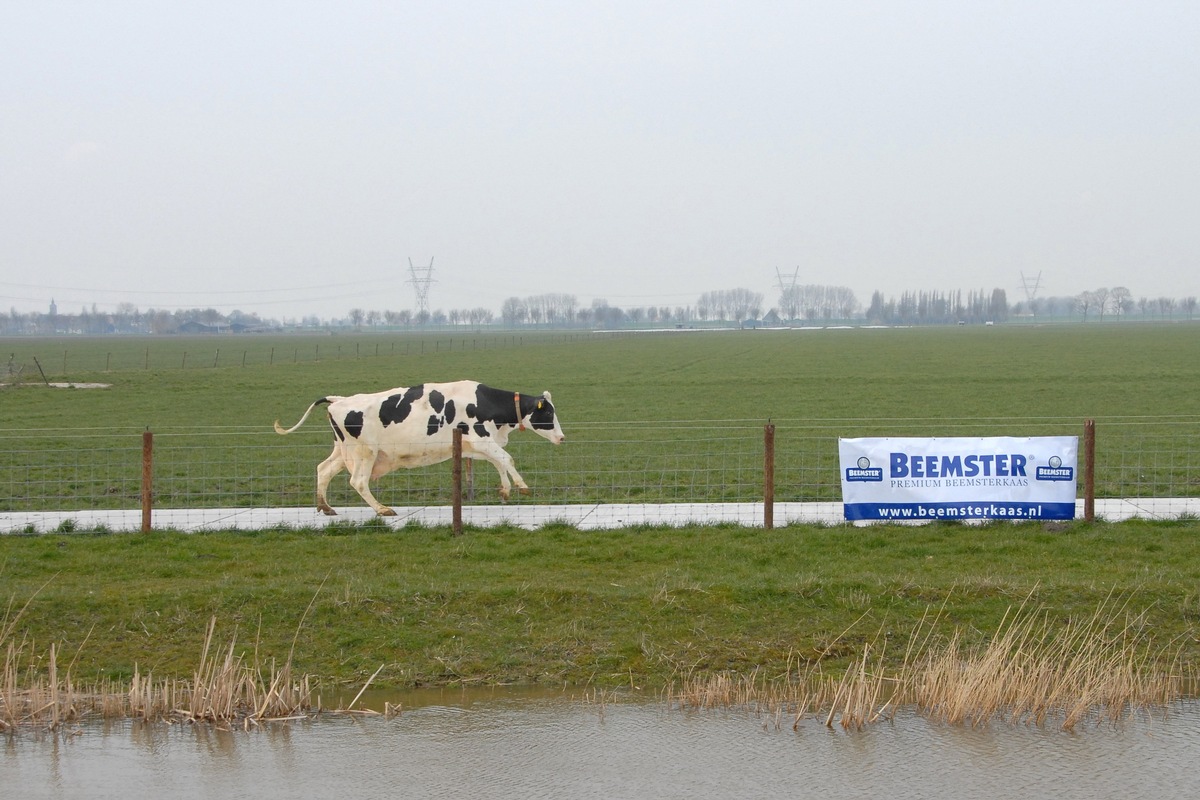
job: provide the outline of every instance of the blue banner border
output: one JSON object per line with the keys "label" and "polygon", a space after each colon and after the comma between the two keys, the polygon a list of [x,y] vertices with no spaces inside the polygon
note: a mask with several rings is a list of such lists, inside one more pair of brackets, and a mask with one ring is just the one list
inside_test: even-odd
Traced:
{"label": "blue banner border", "polygon": [[924,521],[980,519],[1027,520],[1060,520],[1075,519],[1075,502],[1063,503],[992,501],[963,502],[919,503],[862,503],[844,504],[845,519],[849,521],[873,520],[882,521]]}

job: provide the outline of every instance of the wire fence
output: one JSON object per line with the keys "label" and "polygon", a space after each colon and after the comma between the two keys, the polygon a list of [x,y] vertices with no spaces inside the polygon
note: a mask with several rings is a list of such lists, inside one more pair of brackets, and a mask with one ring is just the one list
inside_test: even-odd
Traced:
{"label": "wire fence", "polygon": [[[566,444],[556,447],[529,433],[513,435],[507,449],[531,490],[526,496],[514,491],[508,507],[532,504],[555,507],[666,504],[695,516],[695,505],[763,504],[824,503],[828,523],[841,521],[838,439],[844,437],[1083,436],[1085,420],[1063,418],[782,420],[774,422],[771,443],[764,435],[764,422],[748,420],[572,424]],[[315,466],[330,453],[330,434],[316,426],[284,438],[267,429],[234,426],[153,431],[150,471],[144,473],[146,436],[138,429],[0,430],[0,532],[26,528],[21,512],[140,509],[146,501],[156,509],[312,509],[315,516]],[[1186,515],[1200,494],[1200,416],[1097,418],[1094,470],[1096,498],[1156,499],[1158,509],[1174,516]],[[450,463],[396,471],[371,482],[377,499],[397,509],[449,506],[453,501]],[[498,475],[488,463],[476,460],[466,469],[464,504],[483,506],[500,504]],[[328,501],[339,510],[366,507],[343,472],[330,483]]]}

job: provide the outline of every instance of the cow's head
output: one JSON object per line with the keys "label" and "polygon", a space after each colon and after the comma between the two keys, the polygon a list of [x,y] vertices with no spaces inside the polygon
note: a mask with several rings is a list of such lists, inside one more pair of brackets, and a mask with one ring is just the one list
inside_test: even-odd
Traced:
{"label": "cow's head", "polygon": [[565,439],[551,399],[551,393],[547,390],[537,402],[535,408],[529,415],[529,425],[537,433],[555,444],[561,444]]}

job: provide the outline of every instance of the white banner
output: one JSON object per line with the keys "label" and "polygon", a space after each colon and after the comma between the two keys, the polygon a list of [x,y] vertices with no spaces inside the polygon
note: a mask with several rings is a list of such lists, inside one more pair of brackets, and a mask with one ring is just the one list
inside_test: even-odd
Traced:
{"label": "white banner", "polygon": [[840,467],[845,519],[851,520],[1026,519],[1073,519],[1075,511],[1078,437],[1052,437],[862,438],[839,440]]}

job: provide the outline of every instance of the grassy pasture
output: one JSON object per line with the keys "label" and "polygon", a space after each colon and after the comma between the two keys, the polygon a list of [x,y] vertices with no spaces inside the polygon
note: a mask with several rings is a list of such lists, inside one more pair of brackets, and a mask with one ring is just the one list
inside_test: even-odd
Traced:
{"label": "grassy pasture", "polygon": [[[467,377],[526,393],[552,390],[569,442],[556,450],[529,433],[514,436],[509,452],[538,479],[540,502],[755,501],[761,494],[762,425],[776,423],[777,500],[837,500],[836,439],[844,435],[1078,435],[1087,416],[1100,419],[1098,496],[1183,496],[1200,494],[1194,451],[1200,416],[1200,325],[1049,326],[606,334],[574,333],[192,337],[4,340],[25,384],[0,391],[0,432],[10,446],[0,460],[0,508],[35,510],[54,502],[100,507],[136,507],[140,474],[140,432],[149,428],[157,434],[155,490],[161,506],[311,504],[313,467],[327,452],[329,435],[320,415],[293,437],[281,439],[269,427],[276,418],[290,425],[316,397]],[[380,497],[391,503],[446,503],[449,491],[443,466],[382,478]],[[50,389],[41,384],[34,357],[50,380],[111,383],[109,390]],[[333,483],[332,503],[358,505],[357,498],[341,478]],[[481,501],[494,502],[495,477],[486,466],[480,473]]]}
{"label": "grassy pasture", "polygon": [[295,418],[307,403],[323,394],[378,390],[418,382],[466,378],[525,392],[551,390],[568,424],[747,419],[761,421],[999,417],[1093,417],[1200,413],[1200,325],[1126,325],[696,332],[647,334],[385,335],[11,339],[0,340],[27,383],[38,383],[35,356],[51,380],[109,382],[114,389],[89,395],[83,410],[77,392],[4,393],[5,428],[120,426],[165,428],[211,425],[268,426],[275,417]]}
{"label": "grassy pasture", "polygon": [[[79,679],[129,676],[136,665],[157,675],[184,675],[194,668],[209,618],[265,658],[285,658],[310,600],[317,597],[296,641],[296,670],[354,687],[383,665],[378,685],[521,682],[659,686],[684,676],[727,672],[775,677],[815,668],[837,673],[869,642],[894,642],[887,658],[896,660],[927,608],[944,608],[939,634],[956,629],[981,642],[1026,598],[1056,621],[1087,618],[1112,595],[1145,634],[1150,659],[1167,671],[1190,669],[1200,651],[1200,545],[1194,520],[1171,523],[885,527],[796,527],[767,531],[720,527],[582,532],[553,524],[535,532],[494,528],[454,539],[444,530],[338,526],[327,530],[197,534],[0,536],[0,632],[42,648],[56,641]],[[944,435],[975,419],[988,434],[1077,433],[1085,416],[1106,420],[1200,414],[1200,326],[1105,326],[883,330],[763,331],[639,335],[553,334],[500,337],[388,336],[5,340],[14,363],[31,365],[35,354],[51,380],[110,382],[105,390],[48,389],[35,383],[0,390],[3,486],[11,495],[53,460],[86,465],[115,446],[136,454],[141,430],[201,443],[218,465],[236,461],[236,450],[281,447],[270,422],[293,422],[317,396],[464,377],[527,392],[552,391],[570,442],[557,450],[528,433],[513,437],[519,466],[545,456],[553,471],[574,447],[570,469],[585,473],[590,451],[612,454],[620,471],[682,446],[707,421],[718,421],[756,442],[768,417],[779,426],[777,447],[784,462],[817,440],[800,435]],[[242,496],[301,505],[311,501],[312,468],[328,447],[322,424],[310,421],[311,435],[284,452],[287,466],[267,476],[224,474],[223,481],[264,484]],[[189,463],[166,464],[155,484],[191,480]],[[28,443],[50,447],[56,458],[31,466]],[[1148,438],[1169,448],[1179,429],[1159,425]],[[1195,473],[1187,457],[1169,449],[1182,463],[1170,468]],[[444,470],[427,480],[444,485]]]}

